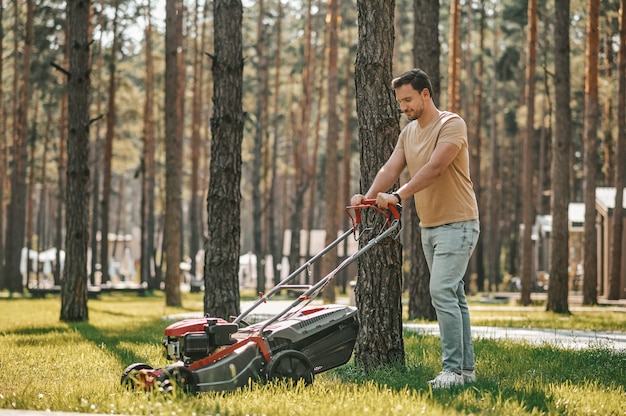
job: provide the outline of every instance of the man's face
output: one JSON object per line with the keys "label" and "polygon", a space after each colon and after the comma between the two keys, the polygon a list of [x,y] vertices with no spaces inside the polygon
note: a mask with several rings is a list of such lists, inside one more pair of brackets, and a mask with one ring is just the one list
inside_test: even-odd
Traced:
{"label": "man's face", "polygon": [[401,112],[405,114],[410,121],[415,120],[420,118],[424,110],[424,96],[426,89],[422,90],[421,93],[416,90],[409,84],[405,84],[395,89],[396,99],[400,106]]}

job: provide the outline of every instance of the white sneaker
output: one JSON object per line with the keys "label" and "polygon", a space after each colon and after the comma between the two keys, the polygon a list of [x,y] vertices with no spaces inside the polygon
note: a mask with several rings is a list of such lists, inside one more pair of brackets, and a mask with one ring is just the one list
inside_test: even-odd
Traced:
{"label": "white sneaker", "polygon": [[476,379],[476,374],[474,370],[463,370],[462,372],[462,376],[465,384],[466,383],[472,383],[476,382],[477,378]]}
{"label": "white sneaker", "polygon": [[460,374],[454,372],[446,371],[442,371],[439,375],[432,380],[427,382],[434,388],[448,388],[455,385],[464,385],[464,377]]}

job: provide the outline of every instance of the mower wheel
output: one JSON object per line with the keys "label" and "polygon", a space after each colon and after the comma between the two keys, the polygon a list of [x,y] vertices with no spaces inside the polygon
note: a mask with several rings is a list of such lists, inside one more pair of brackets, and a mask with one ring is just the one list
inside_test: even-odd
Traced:
{"label": "mower wheel", "polygon": [[306,386],[313,383],[314,374],[312,365],[310,361],[302,352],[295,350],[284,350],[272,357],[268,364],[267,371],[268,380],[273,381],[277,380],[292,381],[296,384],[301,378],[304,382]]}
{"label": "mower wheel", "polygon": [[192,371],[183,366],[169,367],[158,379],[159,390],[164,393],[173,393],[177,390],[189,394],[196,394],[196,382]]}
{"label": "mower wheel", "polygon": [[135,363],[128,366],[123,372],[121,378],[121,385],[125,387],[130,390],[134,390],[141,382],[138,375],[141,370],[151,370],[154,368],[149,365],[144,363]]}

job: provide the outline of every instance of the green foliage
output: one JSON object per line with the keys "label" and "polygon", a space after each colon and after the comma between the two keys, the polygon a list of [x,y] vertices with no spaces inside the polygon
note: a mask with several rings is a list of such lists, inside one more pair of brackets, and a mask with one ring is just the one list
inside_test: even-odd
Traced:
{"label": "green foliage", "polygon": [[[427,383],[440,369],[440,344],[436,337],[405,333],[406,367],[380,369],[367,375],[351,364],[317,376],[312,386],[277,384],[254,384],[233,393],[204,393],[190,397],[177,390],[169,397],[158,393],[126,392],[119,384],[121,372],[129,363],[142,361],[158,367],[167,364],[160,343],[163,329],[169,322],[163,316],[202,310],[202,295],[188,295],[184,302],[188,309],[164,307],[163,295],[157,294],[151,297],[107,296],[89,302],[90,322],[67,324],[58,321],[58,298],[1,300],[0,348],[4,352],[0,358],[0,408],[140,415],[246,415],[251,414],[278,415],[403,415],[426,414],[548,415],[623,414],[626,404],[626,354],[603,349],[565,350],[550,346],[536,346],[511,341],[475,340],[478,383],[446,390],[429,390]],[[613,320],[614,328],[623,328],[623,313],[605,313],[608,322]],[[529,312],[528,316],[536,321],[547,321],[550,314]],[[503,307],[499,315],[508,315]]]}

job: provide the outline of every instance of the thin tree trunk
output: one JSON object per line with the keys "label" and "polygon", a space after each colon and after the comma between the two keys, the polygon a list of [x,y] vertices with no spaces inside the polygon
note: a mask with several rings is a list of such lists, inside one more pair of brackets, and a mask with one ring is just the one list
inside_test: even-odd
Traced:
{"label": "thin tree trunk", "polygon": [[166,273],[165,282],[166,304],[170,306],[181,306],[180,279],[179,265],[181,260],[181,203],[182,193],[181,189],[182,177],[182,144],[183,140],[179,126],[183,122],[180,111],[183,99],[180,93],[180,61],[179,57],[182,37],[182,0],[166,0],[166,37],[165,45],[166,49],[165,86],[165,136],[166,164],[165,238],[165,251]]}
{"label": "thin tree trunk", "polygon": [[143,174],[141,208],[141,264],[140,271],[142,283],[147,285],[149,290],[157,289],[154,273],[155,269],[155,216],[154,211],[155,189],[155,144],[154,111],[155,100],[154,93],[154,69],[151,8],[151,0],[147,2],[147,24],[145,30],[145,58],[146,62],[145,85],[144,119],[142,161]]}
{"label": "thin tree trunk", "polygon": [[[343,115],[343,130],[342,134],[343,140],[343,151],[342,168],[340,176],[342,185],[338,200],[344,203],[344,199],[340,196],[346,196],[351,194],[351,174],[352,152],[351,147],[353,138],[352,119],[354,92],[352,87],[353,83],[353,59],[351,54],[345,54],[345,61],[344,63],[345,77]],[[349,277],[347,267],[340,272],[339,279],[342,294],[347,293],[347,286]],[[347,230],[350,226],[348,215],[342,215],[342,229]],[[348,240],[343,242],[343,257],[348,256]],[[349,28],[346,39],[353,40],[352,32]]]}
{"label": "thin tree trunk", "polygon": [[[483,89],[483,77],[484,67],[483,54],[485,38],[485,9],[484,0],[480,1],[479,45],[479,52],[477,55],[474,96],[474,109],[471,111],[474,122],[473,143],[470,143],[471,167],[471,175],[477,200],[479,205],[479,213],[483,210],[485,197],[482,191],[483,186],[481,174],[482,156],[481,152],[482,144],[482,136],[481,129],[482,125]],[[479,238],[476,248],[471,261],[472,265],[471,269],[476,275],[476,282],[478,291],[484,290],[485,265],[484,264],[484,238]],[[481,232],[485,232],[483,222],[484,216],[480,214]],[[469,285],[469,278],[466,284]]]}
{"label": "thin tree trunk", "polygon": [[[488,291],[495,292],[499,281],[500,271],[500,252],[498,243],[499,237],[499,214],[501,187],[500,160],[501,154],[498,139],[497,111],[498,105],[498,86],[497,77],[494,75],[490,91],[490,128],[489,151],[490,156],[489,171],[489,189],[487,195],[487,207],[488,211],[486,224],[488,237],[487,239],[488,265],[487,269],[488,277]],[[494,74],[498,61],[498,51],[497,47],[499,38],[499,31],[497,28],[493,36],[493,44],[492,50],[494,51],[493,62]],[[497,16],[497,10],[493,11],[493,27],[495,27],[498,21]]]}
{"label": "thin tree trunk", "polygon": [[[408,312],[410,319],[424,319],[432,321],[436,319],[436,312],[433,306],[429,290],[430,275],[422,248],[420,223],[413,200],[404,207],[403,212],[405,223],[410,229],[411,240],[407,248],[410,261],[410,271],[407,279],[408,283],[409,299]],[[419,67],[429,74],[433,87],[433,102],[438,103],[441,89],[439,64],[440,50],[438,25],[439,19],[439,0],[415,0],[413,4],[413,11],[416,17],[414,25],[413,50],[414,66]]]}
{"label": "thin tree trunk", "polygon": [[277,166],[279,143],[279,127],[280,111],[279,106],[281,71],[282,26],[283,16],[282,2],[278,2],[278,8],[275,27],[276,35],[276,46],[274,84],[273,120],[272,121],[273,130],[272,135],[272,153],[275,162],[271,164],[271,180],[269,188],[270,198],[268,208],[268,214],[267,218],[269,231],[268,236],[270,251],[272,258],[274,270],[274,285],[280,281],[280,265],[282,261],[282,256],[280,240],[284,223],[279,219],[279,225],[276,224],[276,201],[278,200],[277,193]]}
{"label": "thin tree trunk", "polygon": [[191,260],[191,267],[190,272],[191,276],[195,276],[196,272],[196,255],[200,248],[201,230],[201,222],[198,214],[201,212],[199,180],[201,131],[201,127],[203,110],[203,101],[202,92],[203,88],[202,51],[204,47],[204,13],[200,14],[200,0],[196,0],[194,10],[194,25],[195,35],[194,39],[193,84],[192,118],[191,125],[192,129],[191,134],[191,175],[190,179],[191,191],[191,195],[189,205],[189,224],[190,228],[189,239],[189,253]]}
{"label": "thin tree trunk", "polygon": [[307,0],[307,15],[305,24],[304,43],[304,58],[302,74],[302,92],[298,122],[294,125],[296,129],[294,142],[292,146],[295,170],[294,187],[293,195],[290,202],[292,209],[290,221],[291,237],[289,262],[290,270],[294,270],[299,266],[301,250],[300,243],[300,233],[303,224],[304,198],[311,181],[311,165],[309,161],[308,140],[311,116],[312,98],[312,90],[315,78],[314,69],[314,50],[312,42],[312,20],[311,16],[312,0]]}
{"label": "thin tree trunk", "polygon": [[461,9],[460,0],[450,0],[450,23],[449,46],[450,48],[448,70],[448,101],[447,106],[448,110],[455,113],[459,113],[461,109],[460,82],[460,65],[461,61],[460,28]]}
{"label": "thin tree trunk", "polygon": [[608,300],[615,300],[624,296],[620,291],[622,276],[623,246],[622,248],[624,214],[623,203],[624,175],[626,174],[624,165],[626,146],[626,0],[620,0],[619,19],[619,41],[618,64],[618,133],[615,156],[615,175],[614,184],[616,189],[615,204],[613,216],[614,217],[610,258],[611,258],[608,293]]}
{"label": "thin tree trunk", "polygon": [[119,0],[113,0],[114,12],[114,16],[112,25],[113,37],[111,49],[111,56],[107,103],[106,131],[104,147],[103,170],[103,183],[101,207],[101,244],[100,251],[101,257],[100,261],[101,267],[101,283],[107,283],[111,277],[108,273],[109,267],[109,249],[108,244],[109,224],[110,204],[112,188],[112,171],[113,141],[115,136],[116,114],[116,81],[118,38],[117,30],[119,9]]}
{"label": "thin tree trunk", "polygon": [[[337,111],[338,81],[338,34],[339,28],[338,17],[338,0],[328,0],[329,14],[328,80],[328,124],[326,149],[325,194],[326,208],[325,223],[325,245],[329,245],[336,239],[339,226],[339,184],[337,180],[339,172],[338,168],[337,153],[339,137],[339,121]],[[337,252],[336,248],[326,254],[322,260],[322,275],[325,276],[335,268],[337,261]],[[325,303],[335,303],[335,281],[333,278],[324,289],[323,296]]]}
{"label": "thin tree trunk", "polygon": [[[55,230],[55,243],[56,251],[55,255],[54,280],[54,285],[60,285],[62,272],[61,265],[61,251],[64,247],[64,228],[65,208],[66,168],[66,162],[67,158],[66,151],[66,146],[69,132],[68,113],[68,94],[64,94],[61,99],[60,107],[59,126],[58,159],[57,165],[58,183],[57,206]],[[70,36],[68,24],[65,30],[65,44],[63,52],[64,56],[63,61],[63,67],[68,68],[70,64],[70,59],[69,40]]]}
{"label": "thin tree trunk", "polygon": [[533,280],[532,242],[531,237],[534,220],[533,186],[534,146],[534,111],[536,62],[537,42],[537,0],[528,0],[528,25],[525,88],[526,122],[523,135],[522,194],[526,196],[522,202],[522,217],[524,226],[522,238],[521,279],[522,283],[520,303],[525,306],[530,305]]}
{"label": "thin tree trunk", "polygon": [[[6,280],[3,266],[5,263],[5,246],[4,242],[5,228],[5,205],[4,201],[6,176],[7,170],[7,153],[8,149],[7,140],[7,119],[4,110],[4,104],[0,105],[0,290],[6,289]],[[0,24],[0,104],[4,102],[4,39],[5,35],[3,25]],[[0,1],[0,22],[3,22],[4,12],[4,1]]]}
{"label": "thin tree trunk", "polygon": [[[21,74],[21,85],[17,101],[15,133],[13,144],[13,169],[11,179],[11,195],[6,238],[7,243],[6,276],[8,280],[8,287],[10,292],[23,292],[23,278],[20,272],[20,261],[25,238],[26,204],[26,166],[28,158],[27,140],[28,104],[30,85],[30,66],[34,32],[33,28],[34,0],[27,0],[27,13],[21,72],[15,72],[17,78],[17,73]],[[17,11],[17,1],[15,5]]]}
{"label": "thin tree trunk", "polygon": [[252,172],[252,193],[253,215],[253,250],[256,257],[256,287],[257,293],[264,293],[266,287],[264,268],[264,263],[265,257],[263,252],[262,235],[262,211],[261,178],[262,149],[265,130],[265,107],[264,105],[267,94],[267,66],[265,52],[265,36],[264,21],[265,15],[264,0],[257,1],[259,13],[257,20],[257,41],[256,45],[257,61],[256,77],[257,81],[256,104],[256,126],[253,151]]}
{"label": "thin tree trunk", "polygon": [[583,181],[585,208],[584,233],[584,254],[583,305],[592,305],[597,304],[597,240],[595,196],[596,192],[597,152],[597,136],[599,109],[598,90],[598,74],[599,58],[598,54],[599,34],[599,4],[593,0],[588,0],[587,7],[586,65],[585,72],[585,91],[583,133],[584,156]]}

